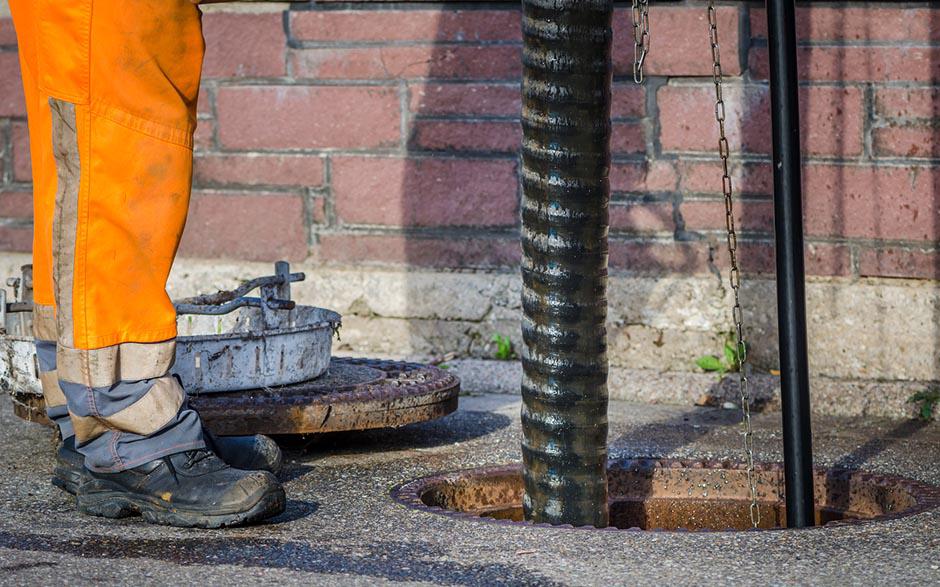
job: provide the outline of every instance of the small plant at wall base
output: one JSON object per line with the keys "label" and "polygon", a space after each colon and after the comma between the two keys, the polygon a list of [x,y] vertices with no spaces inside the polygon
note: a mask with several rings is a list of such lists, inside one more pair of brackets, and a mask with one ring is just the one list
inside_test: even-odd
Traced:
{"label": "small plant at wall base", "polygon": [[511,339],[507,336],[498,334],[495,334],[491,340],[496,343],[496,349],[493,357],[498,360],[502,360],[506,361],[515,359],[516,356]]}
{"label": "small plant at wall base", "polygon": [[924,421],[929,421],[933,420],[935,407],[940,403],[940,389],[928,389],[913,394],[906,402],[919,404],[918,417]]}
{"label": "small plant at wall base", "polygon": [[714,372],[721,378],[728,373],[737,372],[740,368],[741,349],[738,349],[734,338],[731,334],[727,334],[723,347],[723,352],[721,356],[715,355],[704,355],[697,358],[695,364],[706,372]]}

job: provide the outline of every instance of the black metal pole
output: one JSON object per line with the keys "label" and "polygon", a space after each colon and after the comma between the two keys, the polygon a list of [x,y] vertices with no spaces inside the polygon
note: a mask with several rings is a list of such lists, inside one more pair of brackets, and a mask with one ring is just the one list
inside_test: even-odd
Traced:
{"label": "black metal pole", "polygon": [[814,508],[805,299],[799,109],[794,0],[767,0],[770,83],[773,142],[774,202],[779,337],[785,476],[787,526],[791,528],[813,526],[815,517]]}
{"label": "black metal pole", "polygon": [[525,493],[523,502],[525,518],[539,522],[605,527],[608,523],[606,463],[607,459],[607,401],[606,311],[608,206],[609,200],[612,0],[523,0],[523,194],[522,213],[524,341],[522,396],[523,453]]}

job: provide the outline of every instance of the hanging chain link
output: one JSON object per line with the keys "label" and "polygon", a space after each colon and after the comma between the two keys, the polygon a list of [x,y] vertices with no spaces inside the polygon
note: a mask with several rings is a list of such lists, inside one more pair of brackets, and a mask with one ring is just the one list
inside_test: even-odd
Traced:
{"label": "hanging chain link", "polygon": [[649,51],[650,43],[649,10],[648,0],[633,0],[632,5],[632,12],[635,56],[633,68],[634,80],[636,84],[643,84],[644,76],[643,66]]}
{"label": "hanging chain link", "polygon": [[721,65],[717,23],[717,12],[713,0],[708,0],[708,16],[710,43],[713,62],[713,78],[715,89],[715,113],[719,131],[719,153],[722,163],[722,189],[725,201],[727,240],[730,259],[730,284],[733,294],[732,316],[734,324],[738,359],[739,387],[744,429],[743,434],[747,476],[750,493],[750,516],[753,527],[758,527],[760,522],[760,511],[758,503],[754,468],[753,439],[750,410],[750,396],[746,369],[747,349],[744,338],[743,314],[740,302],[740,275],[737,256],[737,235],[735,231],[733,193],[729,162],[730,149],[725,130],[726,111],[723,96],[723,74]]}

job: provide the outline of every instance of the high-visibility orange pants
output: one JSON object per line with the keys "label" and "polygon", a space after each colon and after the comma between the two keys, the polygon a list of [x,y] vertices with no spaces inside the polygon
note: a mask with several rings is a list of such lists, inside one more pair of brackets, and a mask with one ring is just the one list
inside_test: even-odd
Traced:
{"label": "high-visibility orange pants", "polygon": [[166,375],[175,356],[176,314],[164,287],[183,231],[190,195],[195,114],[204,48],[199,10],[191,0],[11,0],[27,103],[34,182],[34,330],[38,341],[56,341],[55,365],[43,373],[44,390],[50,411],[67,406],[79,448],[86,455],[86,465],[97,470],[122,470],[163,455],[202,446],[201,426],[195,413],[185,409],[185,395],[176,380]]}

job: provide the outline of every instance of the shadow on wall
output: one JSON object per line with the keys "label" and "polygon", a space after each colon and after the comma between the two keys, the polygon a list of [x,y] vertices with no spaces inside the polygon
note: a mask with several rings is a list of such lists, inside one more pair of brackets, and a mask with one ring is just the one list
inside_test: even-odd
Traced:
{"label": "shadow on wall", "polygon": [[[522,251],[518,239],[520,148],[521,141],[520,114],[521,32],[517,5],[487,5],[481,9],[443,7],[432,12],[437,27],[426,64],[402,83],[407,94],[407,128],[402,151],[404,170],[401,180],[401,224],[405,233],[404,260],[408,266],[460,272],[491,271],[515,276]],[[488,306],[484,308],[455,307],[455,314],[444,320],[410,320],[409,329],[412,349],[435,356],[488,356],[493,335],[510,335],[517,349],[521,343],[518,320],[500,320],[493,298],[509,292],[488,291],[469,296],[464,303]],[[409,316],[429,316],[428,307],[411,298],[423,290],[417,283],[409,289]],[[479,280],[466,280],[466,287],[480,288]],[[519,308],[519,299],[507,300],[509,308]]]}
{"label": "shadow on wall", "polygon": [[[471,272],[482,269],[516,277],[521,256],[519,237],[521,114],[521,11],[516,4],[490,5],[480,10],[443,8],[438,14],[438,33],[421,79],[402,82],[408,94],[408,140],[403,147],[404,169],[401,185],[401,218],[404,228],[407,265]],[[651,77],[643,88],[635,86],[632,77],[632,30],[627,9],[615,11],[614,81],[612,114],[611,221],[610,256],[611,271],[641,275],[708,270],[703,258],[715,252],[702,235],[687,232],[677,219],[679,198],[673,186],[660,187],[662,171],[652,157],[659,151],[655,128],[655,94],[666,79]],[[453,351],[462,356],[492,357],[492,336],[509,335],[518,351],[522,345],[518,314],[496,321],[488,310],[482,322],[413,321],[410,327],[413,348],[432,348],[439,356]],[[649,299],[632,297],[630,315],[638,314]],[[614,325],[611,337],[631,337],[626,328]],[[512,291],[511,309],[520,313],[519,291]],[[650,296],[655,288],[651,285],[637,288]],[[453,340],[464,340],[459,349],[447,345]],[[703,48],[707,48],[707,28],[702,28]],[[713,179],[720,185],[720,174]]]}

